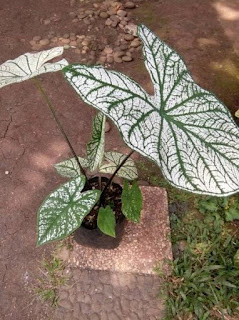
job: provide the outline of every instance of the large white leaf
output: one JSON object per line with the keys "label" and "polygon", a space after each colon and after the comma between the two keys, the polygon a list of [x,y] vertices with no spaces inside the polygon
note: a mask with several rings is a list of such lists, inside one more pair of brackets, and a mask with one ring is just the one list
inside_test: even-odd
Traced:
{"label": "large white leaf", "polygon": [[[80,175],[81,175],[81,171],[77,162],[75,158],[71,158],[71,159],[66,160],[54,165],[54,167],[59,174],[64,177],[74,178]],[[89,167],[89,163],[87,159],[79,157],[78,158],[78,159],[83,168],[87,168]]]}
{"label": "large white leaf", "polygon": [[138,29],[138,34],[142,41],[145,63],[154,85],[155,95],[150,96],[134,81],[123,74],[105,69],[101,66],[89,67],[82,65],[72,65],[64,69],[65,77],[81,96],[83,100],[98,109],[113,120],[122,134],[124,140],[128,146],[157,163],[168,181],[175,186],[195,193],[215,195],[216,196],[233,194],[239,191],[239,130],[225,106],[212,94],[195,84],[180,56],[169,47],[148,29],[141,25]]}
{"label": "large white leaf", "polygon": [[98,113],[95,117],[93,121],[92,136],[88,144],[87,145],[87,157],[89,164],[90,170],[93,171],[97,169],[101,164],[103,159],[104,151],[105,131],[105,118],[104,114],[100,113]]}
{"label": "large white leaf", "polygon": [[24,81],[28,79],[44,73],[51,72],[59,71],[64,67],[68,65],[68,62],[64,59],[58,62],[52,63],[45,63],[48,61],[63,54],[64,47],[56,47],[49,50],[42,51],[38,53],[27,53],[20,56],[14,60],[9,60],[4,63],[0,66],[0,88],[13,83],[20,82]]}
{"label": "large white leaf", "polygon": [[[122,162],[125,159],[126,155],[116,152],[106,152],[104,155],[104,160],[108,163],[103,164],[100,168],[100,172],[112,174]],[[121,177],[129,180],[133,180],[138,178],[137,169],[132,159],[127,159],[127,160],[117,173],[117,175]]]}
{"label": "large white leaf", "polygon": [[93,190],[81,192],[85,184],[85,176],[78,176],[78,177],[64,184],[49,195],[46,198],[38,211],[38,237],[37,244],[41,245],[50,241],[62,239],[70,234],[80,226],[85,216],[88,214],[99,198],[100,194],[100,190]]}

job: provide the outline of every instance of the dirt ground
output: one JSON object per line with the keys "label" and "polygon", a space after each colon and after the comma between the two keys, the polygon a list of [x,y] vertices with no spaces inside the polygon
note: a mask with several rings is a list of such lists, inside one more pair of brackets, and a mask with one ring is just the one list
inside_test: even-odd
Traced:
{"label": "dirt ground", "polygon": [[[0,222],[1,229],[0,236],[0,319],[19,320],[49,320],[51,308],[39,300],[34,294],[32,289],[40,273],[39,269],[41,260],[51,252],[55,244],[48,245],[36,249],[36,211],[46,195],[63,181],[55,172],[52,165],[68,157],[70,153],[40,95],[34,87],[34,82],[30,81],[1,88],[0,103]],[[228,106],[233,114],[239,107],[239,74],[238,67],[239,43],[238,39],[239,21],[239,2],[235,0],[156,0],[133,0],[137,7],[129,10],[131,22],[144,23],[181,54],[188,66],[195,81],[204,88],[213,92]],[[50,31],[63,34],[73,32],[79,34],[96,36],[97,45],[96,56],[100,54],[102,44],[112,45],[120,31],[116,28],[105,26],[105,19],[97,19],[91,23],[91,27],[82,21],[73,23],[69,13],[79,8],[92,8],[94,3],[100,5],[103,1],[34,0],[0,1],[0,64],[32,50],[30,42],[34,36],[46,37]],[[91,134],[84,129],[89,127],[95,111],[83,104],[65,81],[60,73],[41,76],[42,84],[55,105],[59,116],[76,150],[80,155],[84,155],[86,142]],[[124,72],[135,79],[148,91],[152,90],[149,78],[142,62],[141,53],[138,51],[133,54],[133,62],[109,63],[109,67]],[[124,150],[124,145],[113,127],[107,135],[107,148]],[[68,50],[64,56],[71,62],[81,62],[77,54]],[[44,22],[52,17],[49,23]]]}

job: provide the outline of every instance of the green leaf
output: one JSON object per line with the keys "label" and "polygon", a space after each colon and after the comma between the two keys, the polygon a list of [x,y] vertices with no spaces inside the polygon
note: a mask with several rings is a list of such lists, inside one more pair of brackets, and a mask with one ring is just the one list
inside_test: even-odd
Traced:
{"label": "green leaf", "polygon": [[212,94],[198,86],[193,80],[183,61],[179,55],[162,41],[146,27],[142,25],[138,27],[138,35],[142,41],[145,64],[150,74],[154,87],[154,96],[151,96],[134,81],[121,73],[105,69],[101,66],[92,67],[83,65],[71,65],[63,69],[66,78],[84,101],[101,111],[115,123],[121,133],[126,144],[132,149],[137,151],[152,160],[159,165],[166,179],[174,186],[197,193],[219,196],[224,195],[230,195],[239,191],[239,130],[227,108]]}
{"label": "green leaf", "polygon": [[104,151],[105,130],[105,118],[104,114],[100,113],[98,113],[94,119],[93,121],[92,136],[88,144],[87,145],[87,158],[89,162],[89,166],[91,171],[95,171],[101,164],[103,159]]}
{"label": "green leaf", "polygon": [[112,237],[115,237],[115,225],[116,227],[115,215],[113,211],[110,206],[106,206],[106,208],[101,207],[98,214],[97,221],[98,228],[104,233]]}
{"label": "green leaf", "polygon": [[233,208],[229,208],[228,210],[225,210],[225,217],[226,221],[230,222],[234,220],[239,220],[239,208],[235,207],[231,207]]}
{"label": "green leaf", "polygon": [[[108,162],[107,164],[103,164],[100,168],[100,172],[104,173],[108,173],[112,174],[116,169],[122,162],[126,156],[124,154],[116,152],[106,152],[104,155],[104,160]],[[117,173],[117,175],[121,177],[129,180],[133,180],[138,178],[137,169],[132,159],[128,159],[125,163],[120,169]]]}
{"label": "green leaf", "polygon": [[55,72],[60,70],[64,67],[68,65],[68,63],[64,58],[60,61],[53,63],[45,63],[48,61],[63,54],[64,47],[56,47],[49,50],[45,50],[38,53],[27,53],[18,57],[14,60],[9,60],[4,63],[0,66],[0,88],[10,84],[24,81],[37,76],[37,75],[49,72]]}
{"label": "green leaf", "polygon": [[85,216],[90,212],[92,208],[98,200],[100,195],[100,190],[92,190],[81,193],[85,183],[85,176],[78,176],[78,177],[64,184],[48,195],[38,210],[38,219],[37,223],[38,235],[37,246],[41,245],[51,241],[65,238],[67,236],[80,226]]}
{"label": "green leaf", "polygon": [[[71,159],[66,160],[59,163],[55,165],[54,166],[58,174],[65,177],[74,178],[82,174],[75,158],[71,158]],[[79,161],[83,168],[85,168],[89,167],[89,163],[87,159],[85,158],[78,157]]]}
{"label": "green leaf", "polygon": [[127,219],[136,222],[140,222],[140,215],[142,208],[142,203],[143,201],[141,192],[139,187],[136,181],[133,181],[131,189],[129,186],[129,182],[125,179],[122,195],[122,211],[124,215],[125,215]]}

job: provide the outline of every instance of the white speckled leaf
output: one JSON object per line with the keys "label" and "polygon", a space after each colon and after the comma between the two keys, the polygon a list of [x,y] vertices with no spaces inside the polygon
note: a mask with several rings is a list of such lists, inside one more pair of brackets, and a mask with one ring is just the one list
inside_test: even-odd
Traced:
{"label": "white speckled leaf", "polygon": [[26,53],[20,56],[14,60],[9,60],[4,63],[0,66],[0,88],[13,83],[21,82],[34,77],[40,74],[51,72],[55,72],[60,70],[69,64],[64,58],[60,61],[53,63],[45,63],[48,61],[63,54],[64,47],[57,47],[49,50],[42,51],[38,53]]}
{"label": "white speckled leaf", "polygon": [[226,107],[212,94],[195,84],[180,56],[162,41],[145,26],[139,26],[138,34],[142,41],[145,64],[149,72],[154,85],[155,95],[150,97],[137,83],[123,74],[105,69],[101,66],[89,67],[82,65],[74,65],[64,68],[65,77],[86,103],[90,104],[105,114],[116,124],[128,146],[157,163],[168,181],[174,186],[197,193],[218,196],[227,196],[239,191],[239,130]]}
{"label": "white speckled leaf", "polygon": [[[104,160],[108,162],[100,167],[100,172],[112,174],[116,169],[122,162],[126,156],[124,154],[116,152],[106,152],[104,155]],[[117,175],[121,177],[129,180],[133,180],[138,178],[137,169],[132,159],[128,159],[118,172]]]}
{"label": "white speckled leaf", "polygon": [[87,145],[87,158],[89,162],[89,166],[91,171],[95,170],[101,165],[104,153],[105,130],[105,118],[104,114],[100,113],[98,113],[94,119],[93,121],[92,136],[88,144]]}
{"label": "white speckled leaf", "polygon": [[[74,178],[82,174],[75,158],[71,158],[71,159],[66,160],[54,165],[55,170],[56,168],[57,173],[64,177]],[[87,168],[89,167],[89,163],[87,159],[85,158],[78,157],[79,161],[83,168]]]}
{"label": "white speckled leaf", "polygon": [[64,238],[70,234],[80,226],[85,216],[87,215],[98,200],[101,192],[97,190],[86,191],[81,193],[85,183],[85,176],[80,176],[64,184],[46,197],[38,211],[38,221],[37,225],[38,231],[38,236],[37,245],[41,245],[54,240],[59,240]]}

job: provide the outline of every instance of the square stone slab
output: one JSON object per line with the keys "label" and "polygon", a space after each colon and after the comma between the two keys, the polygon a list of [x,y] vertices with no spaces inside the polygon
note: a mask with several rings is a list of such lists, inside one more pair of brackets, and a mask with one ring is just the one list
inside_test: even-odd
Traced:
{"label": "square stone slab", "polygon": [[[143,196],[143,209],[140,223],[135,223],[128,221],[125,222],[123,230],[119,230],[119,239],[113,239],[108,236],[96,233],[92,239],[87,239],[88,234],[93,231],[80,228],[76,237],[76,242],[70,255],[69,260],[70,264],[81,269],[85,269],[102,270],[116,272],[126,272],[146,274],[153,274],[155,266],[160,262],[166,259],[172,259],[172,252],[170,238],[170,230],[168,212],[167,194],[165,190],[158,187],[142,186],[141,189]],[[101,237],[105,238],[103,242],[103,248],[100,248]],[[113,249],[109,249],[112,243]]]}

